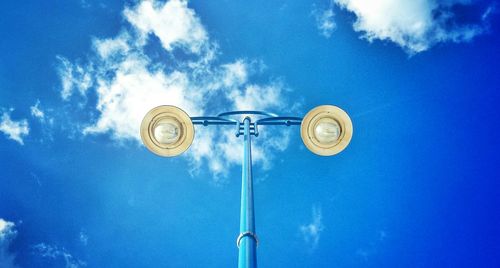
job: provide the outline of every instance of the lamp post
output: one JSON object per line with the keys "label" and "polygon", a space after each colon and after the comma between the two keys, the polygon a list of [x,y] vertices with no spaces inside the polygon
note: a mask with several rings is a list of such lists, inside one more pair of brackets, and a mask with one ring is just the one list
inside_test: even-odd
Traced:
{"label": "lamp post", "polygon": [[[301,125],[301,137],[306,147],[315,154],[326,156],[337,154],[347,147],[352,137],[353,131],[352,123],[348,115],[341,109],[335,106],[327,105],[318,106],[307,113],[304,117],[286,117],[262,111],[234,111],[222,113],[216,116],[209,116],[191,117],[178,107],[165,105],[154,108],[145,115],[141,125],[141,137],[144,144],[148,149],[159,156],[170,157],[178,155],[187,150],[194,139],[194,125],[229,125],[236,126],[236,137],[243,136],[244,144],[243,149],[241,201],[240,214],[240,233],[237,238],[236,244],[239,249],[238,268],[252,268],[257,267],[256,248],[259,242],[256,233],[255,227],[251,149],[251,137],[259,135],[258,127],[264,125],[280,125],[284,126]],[[239,119],[244,116],[243,120]]]}

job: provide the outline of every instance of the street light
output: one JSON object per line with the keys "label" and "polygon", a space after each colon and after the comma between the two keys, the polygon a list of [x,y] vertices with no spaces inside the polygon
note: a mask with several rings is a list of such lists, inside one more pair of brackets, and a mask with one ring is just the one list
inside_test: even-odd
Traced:
{"label": "street light", "polygon": [[145,146],[151,151],[159,156],[170,157],[179,155],[189,148],[194,138],[194,129],[193,124],[189,116],[184,111],[177,107],[165,105],[154,108],[145,115],[141,124],[141,138]]}
{"label": "street light", "polygon": [[[258,126],[267,125],[282,125],[286,126],[301,125],[301,137],[306,147],[315,154],[322,156],[328,156],[337,154],[346,148],[352,138],[353,130],[352,122],[346,112],[336,106],[324,105],[316,107],[307,113],[305,117],[286,117],[262,111],[234,111],[222,113],[214,116],[189,117],[187,113],[175,106],[164,105],[154,108],[146,114],[141,124],[141,137],[144,144],[149,150],[158,155],[168,157],[179,155],[188,149],[194,138],[194,125],[231,125],[236,126],[236,137],[243,135],[244,141],[244,148],[242,166],[242,180],[240,218],[240,232],[236,242],[239,249],[238,268],[257,267],[256,250],[258,240],[255,229],[251,151],[251,135],[257,137],[259,133]],[[244,116],[243,120],[239,119]]]}
{"label": "street light", "polygon": [[346,148],[352,138],[353,130],[352,122],[346,112],[336,106],[326,105],[317,106],[306,114],[302,121],[301,128],[301,136],[304,143],[307,148],[314,153],[323,156],[329,156],[337,154]]}

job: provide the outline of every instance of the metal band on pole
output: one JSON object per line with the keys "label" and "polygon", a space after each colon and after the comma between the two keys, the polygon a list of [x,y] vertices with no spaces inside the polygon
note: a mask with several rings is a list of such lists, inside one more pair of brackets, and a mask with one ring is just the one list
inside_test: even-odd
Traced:
{"label": "metal band on pole", "polygon": [[255,241],[258,247],[259,242],[258,238],[256,234],[252,232],[247,232],[249,231],[242,233],[241,232],[237,239],[237,241],[236,243],[238,248],[240,247],[240,243],[242,238],[246,236],[252,237]]}

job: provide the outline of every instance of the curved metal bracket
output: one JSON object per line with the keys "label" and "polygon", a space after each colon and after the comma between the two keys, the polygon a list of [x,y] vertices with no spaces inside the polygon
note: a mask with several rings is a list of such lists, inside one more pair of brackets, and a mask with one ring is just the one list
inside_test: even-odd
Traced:
{"label": "curved metal bracket", "polygon": [[233,111],[225,112],[221,113],[216,116],[206,116],[190,117],[194,125],[202,125],[206,126],[211,125],[236,125],[236,137],[243,135],[242,130],[242,122],[233,118],[229,118],[232,116],[241,115],[255,115],[260,116],[263,118],[258,118],[255,122],[251,122],[250,127],[250,134],[255,136],[259,136],[258,125],[283,125],[287,126],[296,125],[300,125],[302,121],[302,117],[293,117],[279,116],[273,113],[262,111],[244,110],[246,111]]}
{"label": "curved metal bracket", "polygon": [[240,115],[245,114],[250,115],[262,115],[270,117],[277,117],[279,116],[273,113],[262,111],[245,110],[243,111],[236,111],[224,112],[217,115],[219,117],[225,117],[235,115]]}

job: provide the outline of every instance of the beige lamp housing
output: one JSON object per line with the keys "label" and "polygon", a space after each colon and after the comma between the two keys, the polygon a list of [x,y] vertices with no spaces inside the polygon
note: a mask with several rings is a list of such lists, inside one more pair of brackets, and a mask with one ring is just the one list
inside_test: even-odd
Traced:
{"label": "beige lamp housing", "polygon": [[351,140],[353,133],[353,127],[352,122],[347,113],[338,107],[330,105],[322,105],[314,108],[307,113],[304,117],[301,124],[301,137],[306,147],[312,152],[321,156],[329,156],[337,154],[346,148]]}
{"label": "beige lamp housing", "polygon": [[188,114],[176,106],[164,105],[163,106],[159,106],[149,111],[142,120],[140,132],[143,143],[150,151],[160,156],[167,157],[171,157],[179,155],[188,149],[192,143],[194,138],[194,129],[192,121]]}

